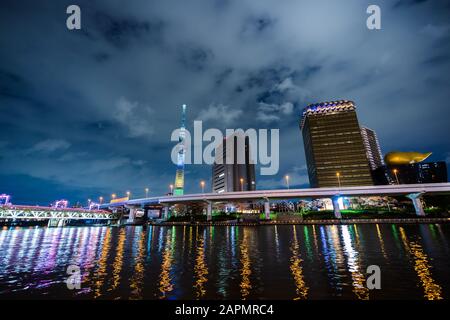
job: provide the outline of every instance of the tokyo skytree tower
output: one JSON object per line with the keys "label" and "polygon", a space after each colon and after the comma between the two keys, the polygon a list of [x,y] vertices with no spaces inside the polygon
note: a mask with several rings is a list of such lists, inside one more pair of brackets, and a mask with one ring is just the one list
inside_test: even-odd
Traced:
{"label": "tokyo skytree tower", "polygon": [[185,130],[186,110],[186,106],[184,103],[182,106],[182,117],[181,126],[179,134],[179,148],[177,160],[177,167],[175,181],[175,186],[174,195],[184,195],[184,175],[185,153],[186,149],[185,142]]}

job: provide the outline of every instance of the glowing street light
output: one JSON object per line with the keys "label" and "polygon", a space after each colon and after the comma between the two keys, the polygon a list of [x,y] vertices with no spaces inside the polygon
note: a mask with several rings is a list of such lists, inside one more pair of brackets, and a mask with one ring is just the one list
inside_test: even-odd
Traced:
{"label": "glowing street light", "polygon": [[100,206],[102,204],[104,199],[102,195],[101,197],[100,195],[99,200]]}
{"label": "glowing street light", "polygon": [[173,186],[174,188],[173,184],[171,184],[169,185],[170,191],[170,192],[173,196]]}
{"label": "glowing street light", "polygon": [[338,181],[338,185],[340,189],[341,187],[340,172],[337,172],[336,174]]}
{"label": "glowing street light", "polygon": [[128,198],[129,199],[130,199],[131,193],[130,191],[127,191],[126,194]]}
{"label": "glowing street light", "polygon": [[202,180],[200,183],[202,189],[202,193],[204,193],[205,181]]}
{"label": "glowing street light", "polygon": [[243,191],[243,185],[244,179],[242,178],[240,178],[241,191]]}
{"label": "glowing street light", "polygon": [[289,178],[289,175],[286,175],[285,177],[287,188],[288,189],[290,189],[289,180],[290,176]]}
{"label": "glowing street light", "polygon": [[116,194],[114,192],[111,196],[112,199],[115,199],[116,198]]}
{"label": "glowing street light", "polygon": [[146,198],[148,198],[149,188],[145,188],[145,194]]}
{"label": "glowing street light", "polygon": [[398,170],[396,169],[394,169],[393,172],[395,176],[397,184],[399,185],[400,183],[399,184],[398,174],[397,176]]}

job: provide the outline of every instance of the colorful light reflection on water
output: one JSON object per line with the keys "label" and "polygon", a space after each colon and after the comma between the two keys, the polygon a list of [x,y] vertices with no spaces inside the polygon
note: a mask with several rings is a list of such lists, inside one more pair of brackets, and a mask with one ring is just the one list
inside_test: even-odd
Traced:
{"label": "colorful light reflection on water", "polygon": [[[450,224],[410,225],[378,224],[380,225],[300,226],[285,225],[252,227],[244,226],[184,226],[168,227],[150,226],[145,230],[141,227],[4,228],[0,231],[0,297],[100,299],[364,299],[446,299],[450,296],[449,253]],[[80,290],[68,290],[65,283],[68,265],[80,266],[82,282]],[[381,269],[381,290],[369,290],[365,285],[368,265],[378,265]]]}

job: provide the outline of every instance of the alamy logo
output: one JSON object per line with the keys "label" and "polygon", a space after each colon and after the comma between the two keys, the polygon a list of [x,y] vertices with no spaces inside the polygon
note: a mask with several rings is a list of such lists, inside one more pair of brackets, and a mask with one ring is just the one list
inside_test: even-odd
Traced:
{"label": "alamy logo", "polygon": [[366,12],[371,15],[367,18],[366,23],[366,25],[369,30],[380,30],[381,28],[381,10],[379,6],[377,5],[371,5],[367,8]]}
{"label": "alamy logo", "polygon": [[[226,129],[224,134],[219,129],[211,128],[203,132],[202,121],[194,121],[194,132],[193,137],[187,129],[181,128],[174,130],[171,135],[171,141],[178,141],[178,144],[173,147],[171,154],[171,159],[174,164],[179,164],[180,151],[183,155],[185,164],[245,164],[247,163],[260,165],[260,175],[274,175],[278,173],[279,167],[279,129],[248,129],[245,131],[242,129]],[[209,142],[204,149],[203,142]]]}
{"label": "alamy logo", "polygon": [[76,265],[69,265],[66,272],[69,276],[66,281],[67,288],[70,290],[79,289],[77,290],[81,289],[81,276],[80,267]]}
{"label": "alamy logo", "polygon": [[369,290],[377,289],[381,289],[381,271],[379,266],[377,265],[370,265],[369,267],[368,265],[366,272],[371,275],[367,278],[366,285]]}
{"label": "alamy logo", "polygon": [[68,16],[66,21],[66,25],[69,30],[80,30],[81,28],[81,10],[79,6],[77,5],[71,5],[67,7],[66,12],[66,13],[71,15],[69,16]]}

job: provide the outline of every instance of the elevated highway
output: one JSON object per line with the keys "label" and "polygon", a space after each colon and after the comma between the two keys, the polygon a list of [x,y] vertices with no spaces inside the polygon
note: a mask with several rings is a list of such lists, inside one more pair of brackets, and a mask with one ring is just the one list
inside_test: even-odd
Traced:
{"label": "elevated highway", "polygon": [[357,197],[380,196],[405,196],[411,199],[414,205],[417,215],[421,216],[425,215],[422,204],[421,198],[424,194],[431,195],[450,195],[450,183],[434,183],[432,184],[418,184],[396,185],[348,187],[293,189],[262,190],[239,192],[190,194],[179,196],[162,196],[128,200],[124,202],[108,203],[101,206],[101,208],[111,208],[123,206],[130,207],[141,207],[147,205],[151,205],[160,204],[164,206],[164,211],[168,210],[168,206],[176,204],[202,202],[207,204],[207,214],[209,219],[211,215],[212,203],[217,202],[263,200],[265,204],[265,213],[268,218],[270,211],[269,200],[294,199],[305,199],[332,198],[335,216],[339,218],[341,217],[337,200],[340,197]]}

